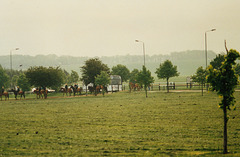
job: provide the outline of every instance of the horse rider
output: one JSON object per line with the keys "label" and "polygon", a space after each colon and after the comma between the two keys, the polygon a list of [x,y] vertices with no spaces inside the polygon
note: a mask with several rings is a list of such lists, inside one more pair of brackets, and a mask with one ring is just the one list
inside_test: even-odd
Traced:
{"label": "horse rider", "polygon": [[2,86],[1,92],[4,93],[4,86]]}
{"label": "horse rider", "polygon": [[19,86],[17,86],[17,92],[21,91],[20,90]]}
{"label": "horse rider", "polygon": [[68,91],[68,87],[66,83],[65,87],[66,91]]}
{"label": "horse rider", "polygon": [[78,89],[78,85],[76,84],[74,85],[75,89]]}

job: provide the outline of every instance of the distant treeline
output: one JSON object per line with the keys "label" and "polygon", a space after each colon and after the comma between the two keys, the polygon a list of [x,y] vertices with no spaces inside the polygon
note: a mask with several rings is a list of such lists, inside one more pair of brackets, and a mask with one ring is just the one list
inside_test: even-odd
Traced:
{"label": "distant treeline", "polygon": [[[155,75],[156,68],[167,59],[171,61],[175,65],[176,65],[179,72],[181,76],[193,75],[196,71],[199,66],[203,66],[205,68],[206,61],[205,60],[205,52],[201,50],[190,50],[192,51],[176,52],[172,53],[169,55],[151,55],[153,56],[146,55],[146,66],[152,73],[152,75]],[[80,74],[80,67],[84,65],[84,62],[88,59],[93,57],[85,57],[63,56],[59,56],[53,54],[49,55],[38,55],[34,56],[26,55],[12,55],[12,65],[13,69],[18,70],[25,70],[32,66],[47,66],[45,67],[51,66],[56,67],[58,66],[70,73],[72,69]],[[128,55],[106,56],[98,57],[103,63],[108,65],[109,69],[118,64],[125,65],[130,71],[134,69],[141,69],[143,64],[143,55],[132,55]],[[10,69],[10,58],[9,54],[4,56],[0,56],[0,63],[4,69]],[[212,51],[208,51],[208,65],[211,60],[215,58],[217,54]]]}

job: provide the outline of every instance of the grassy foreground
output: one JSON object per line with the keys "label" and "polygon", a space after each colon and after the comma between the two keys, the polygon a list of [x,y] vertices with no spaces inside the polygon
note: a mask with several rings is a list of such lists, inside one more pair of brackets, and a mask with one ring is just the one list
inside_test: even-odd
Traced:
{"label": "grassy foreground", "polygon": [[[118,93],[109,94],[104,97],[100,96],[86,96],[66,98],[68,97],[39,99],[0,101],[0,156],[106,156],[193,156],[197,155],[222,156],[223,128],[222,110],[217,107],[220,100],[215,93],[205,93],[204,96],[196,92],[189,93],[185,92],[176,92],[172,93],[158,92],[149,92],[149,97],[145,98],[144,92],[122,92]],[[240,92],[236,92],[237,102],[237,110],[229,112],[230,118],[228,125],[228,146],[230,153],[228,156],[240,156]]]}

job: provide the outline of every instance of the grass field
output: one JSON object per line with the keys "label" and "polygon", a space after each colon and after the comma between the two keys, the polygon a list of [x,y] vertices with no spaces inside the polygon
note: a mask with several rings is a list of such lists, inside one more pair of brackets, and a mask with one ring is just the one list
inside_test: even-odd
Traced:
{"label": "grass field", "polygon": [[[144,92],[124,92],[108,94],[104,97],[100,96],[63,97],[59,95],[49,95],[48,99],[36,99],[33,96],[25,100],[18,100],[0,101],[0,156],[193,156],[197,155],[208,156],[222,156],[223,134],[223,127],[222,110],[217,107],[220,100],[215,93],[204,93],[204,97],[198,92],[172,92],[170,93],[154,91],[148,94],[149,98],[145,98]],[[240,156],[240,92],[236,92],[235,95],[237,99],[237,110],[229,112],[230,118],[228,125],[228,147],[230,154],[227,156]]]}

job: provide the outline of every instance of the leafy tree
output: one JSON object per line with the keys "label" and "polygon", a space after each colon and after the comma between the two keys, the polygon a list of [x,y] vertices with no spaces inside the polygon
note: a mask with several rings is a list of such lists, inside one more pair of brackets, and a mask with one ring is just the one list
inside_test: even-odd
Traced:
{"label": "leafy tree", "polygon": [[212,91],[216,91],[219,96],[223,98],[220,104],[219,102],[219,106],[222,110],[223,108],[224,122],[224,148],[223,152],[224,154],[228,153],[227,146],[227,125],[228,119],[227,114],[227,110],[231,110],[231,107],[236,110],[235,103],[235,99],[233,95],[235,89],[239,82],[238,81],[238,76],[235,72],[232,66],[236,64],[235,60],[240,57],[240,53],[235,50],[231,49],[225,57],[225,61],[219,69],[214,69],[212,65],[209,66],[208,71],[209,69],[209,74],[207,78],[207,82],[211,84],[211,89]]}
{"label": "leafy tree", "polygon": [[179,73],[177,71],[177,66],[173,66],[172,62],[168,60],[167,60],[162,64],[160,64],[159,68],[157,68],[155,73],[156,73],[158,78],[161,79],[166,79],[167,81],[167,92],[169,92],[169,78],[177,76],[179,76]]}
{"label": "leafy tree", "polygon": [[144,85],[144,89],[145,91],[146,97],[148,97],[147,94],[147,86],[148,88],[151,84],[152,83],[154,82],[154,78],[151,76],[151,72],[148,70],[147,70],[145,66],[143,66],[141,71],[138,73],[137,78],[137,82],[141,84],[142,85]]}
{"label": "leafy tree", "polygon": [[109,75],[110,71],[110,70],[107,65],[102,63],[102,61],[101,61],[97,58],[91,58],[93,59],[89,59],[85,61],[85,65],[81,67],[81,72],[82,74],[81,81],[83,81],[85,85],[86,86],[91,83],[93,83],[93,87],[95,91],[95,96],[96,94],[96,88],[95,79],[97,75],[101,74],[101,71],[106,71]]}
{"label": "leafy tree", "polygon": [[124,65],[118,64],[117,66],[113,66],[112,68],[112,72],[110,72],[114,75],[120,75],[121,76],[122,82],[127,82],[127,81],[129,78],[130,72],[128,68]]}
{"label": "leafy tree", "polygon": [[0,64],[0,88],[1,90],[2,86],[7,87],[8,85],[9,78],[5,71]]}
{"label": "leafy tree", "polygon": [[30,85],[38,87],[48,87],[57,90],[63,83],[63,75],[62,71],[59,67],[55,68],[51,67],[48,68],[41,66],[37,67],[30,67],[26,72],[26,76],[29,81]]}
{"label": "leafy tree", "polygon": [[200,84],[202,88],[202,96],[203,94],[203,84],[207,83],[206,82],[206,71],[202,66],[198,68],[195,75],[192,76],[192,77],[193,82],[196,82]]}
{"label": "leafy tree", "polygon": [[106,88],[107,86],[110,82],[110,78],[108,73],[105,71],[101,71],[101,74],[96,76],[95,79],[95,84],[99,86],[100,86],[104,87],[102,89],[102,93],[104,97],[105,90],[105,86]]}
{"label": "leafy tree", "polygon": [[17,84],[22,90],[23,91],[29,91],[31,86],[29,82],[28,83],[28,79],[27,79],[25,74],[23,73],[21,74],[20,74],[19,78],[18,76]]}
{"label": "leafy tree", "polygon": [[217,57],[213,59],[210,63],[210,65],[212,65],[214,69],[219,69],[224,61],[225,59],[224,58],[224,54],[219,54],[216,56]]}
{"label": "leafy tree", "polygon": [[77,72],[73,70],[71,70],[70,79],[69,77],[69,82],[70,84],[75,83],[77,83],[79,79],[79,76]]}

